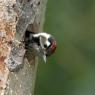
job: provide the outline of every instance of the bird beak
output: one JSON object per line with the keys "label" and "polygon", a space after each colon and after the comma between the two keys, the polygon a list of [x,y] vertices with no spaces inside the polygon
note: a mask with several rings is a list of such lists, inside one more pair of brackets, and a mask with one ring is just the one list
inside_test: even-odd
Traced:
{"label": "bird beak", "polygon": [[43,39],[40,35],[40,43],[41,47],[40,45],[41,48],[42,56],[45,63],[46,63],[46,57],[43,44],[45,44],[42,42],[46,39]]}
{"label": "bird beak", "polygon": [[46,64],[46,55],[43,55],[43,59]]}

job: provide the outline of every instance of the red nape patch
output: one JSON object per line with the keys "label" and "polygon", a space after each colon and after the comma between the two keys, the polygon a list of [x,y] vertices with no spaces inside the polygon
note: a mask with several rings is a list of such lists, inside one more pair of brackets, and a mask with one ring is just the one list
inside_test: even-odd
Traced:
{"label": "red nape patch", "polygon": [[52,42],[51,48],[53,54],[54,53],[57,47],[56,41]]}

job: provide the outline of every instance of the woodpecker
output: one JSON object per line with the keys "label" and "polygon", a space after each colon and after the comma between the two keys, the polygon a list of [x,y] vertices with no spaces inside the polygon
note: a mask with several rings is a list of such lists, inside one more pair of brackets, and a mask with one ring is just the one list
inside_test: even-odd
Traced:
{"label": "woodpecker", "polygon": [[31,45],[32,48],[34,43],[35,45],[35,47],[34,48],[39,56],[42,57],[46,64],[46,61],[47,57],[51,56],[55,51],[57,46],[55,38],[50,34],[44,32],[36,33],[36,34],[32,32],[28,31],[26,31],[26,37],[25,41],[26,45],[25,45],[27,50],[28,47],[29,49]]}

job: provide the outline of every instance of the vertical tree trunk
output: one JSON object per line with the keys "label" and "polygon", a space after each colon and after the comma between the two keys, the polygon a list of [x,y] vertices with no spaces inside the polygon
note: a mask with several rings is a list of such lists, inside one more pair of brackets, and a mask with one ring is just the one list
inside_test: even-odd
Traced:
{"label": "vertical tree trunk", "polygon": [[[0,0],[0,95],[33,95],[34,93],[34,89],[36,74],[37,66],[38,62],[38,58],[32,53],[27,53],[27,57],[25,54],[24,44],[20,42],[22,42],[23,41],[26,29],[33,32],[38,32],[42,30],[43,23],[44,18],[45,8],[47,0]],[[13,62],[17,62],[17,64],[19,64],[23,63],[25,65],[19,71],[11,72],[9,71],[8,66]]]}

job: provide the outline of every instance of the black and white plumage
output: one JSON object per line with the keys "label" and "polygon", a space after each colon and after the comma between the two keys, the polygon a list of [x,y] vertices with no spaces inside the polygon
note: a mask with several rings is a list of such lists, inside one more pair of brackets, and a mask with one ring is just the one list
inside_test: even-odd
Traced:
{"label": "black and white plumage", "polygon": [[37,33],[35,34],[29,31],[26,31],[25,37],[24,41],[18,42],[20,41],[14,40],[16,41],[13,41],[12,45],[13,47],[10,54],[8,59],[6,59],[5,63],[8,68],[11,72],[15,72],[15,71],[17,72],[22,68],[24,64],[23,65],[23,61],[26,51],[31,54],[31,49],[34,53],[35,51],[35,54],[43,58],[46,63],[47,56],[48,57],[50,56],[55,52],[56,48],[56,42],[53,36],[47,33],[41,32],[43,33]]}
{"label": "black and white plumage", "polygon": [[53,36],[47,33],[43,32],[34,34],[34,33],[27,31],[26,32],[26,37],[25,41],[26,45],[25,45],[27,50],[27,48],[29,48],[33,47],[33,43],[34,44],[37,46],[34,48],[39,56],[43,57],[43,58],[46,63],[46,58],[53,54],[55,52],[57,44],[56,46],[56,42]]}

